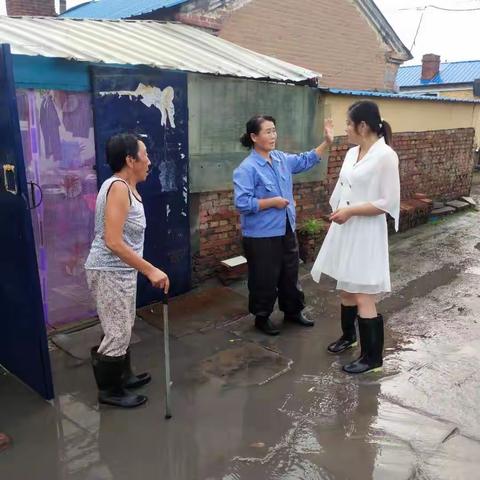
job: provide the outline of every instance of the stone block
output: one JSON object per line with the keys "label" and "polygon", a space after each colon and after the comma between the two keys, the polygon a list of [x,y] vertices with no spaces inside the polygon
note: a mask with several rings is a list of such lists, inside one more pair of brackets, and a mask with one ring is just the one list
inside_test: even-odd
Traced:
{"label": "stone block", "polygon": [[441,208],[434,208],[431,213],[432,216],[443,216],[456,212],[456,209],[452,207],[446,206],[445,206]]}
{"label": "stone block", "polygon": [[465,197],[461,197],[461,200],[468,203],[471,206],[475,207],[478,205],[472,197],[463,196]]}
{"label": "stone block", "polygon": [[457,210],[463,210],[470,207],[470,204],[466,202],[458,200],[454,200],[446,203],[446,206],[454,208]]}

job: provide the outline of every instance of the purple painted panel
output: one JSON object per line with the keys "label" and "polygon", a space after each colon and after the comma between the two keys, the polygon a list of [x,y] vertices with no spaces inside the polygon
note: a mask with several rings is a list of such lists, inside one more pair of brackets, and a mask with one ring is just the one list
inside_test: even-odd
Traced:
{"label": "purple painted panel", "polygon": [[48,90],[17,90],[17,99],[28,183],[33,181],[31,205],[39,205],[31,210],[42,289],[45,317],[49,327],[54,328],[59,325],[73,322],[95,315],[94,305],[87,288],[83,266],[93,236],[95,203],[96,195],[95,151],[91,94]]}

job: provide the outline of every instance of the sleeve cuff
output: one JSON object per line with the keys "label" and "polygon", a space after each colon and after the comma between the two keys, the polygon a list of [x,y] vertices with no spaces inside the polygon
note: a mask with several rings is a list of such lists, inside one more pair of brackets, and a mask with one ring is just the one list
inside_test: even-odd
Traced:
{"label": "sleeve cuff", "polygon": [[315,158],[317,162],[320,162],[322,160],[321,156],[317,154],[316,149],[313,149],[311,152],[311,153]]}

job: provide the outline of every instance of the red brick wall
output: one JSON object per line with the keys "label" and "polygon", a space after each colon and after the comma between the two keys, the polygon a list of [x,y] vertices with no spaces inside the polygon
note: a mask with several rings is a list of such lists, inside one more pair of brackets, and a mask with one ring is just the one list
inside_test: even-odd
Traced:
{"label": "red brick wall", "polygon": [[402,186],[402,199],[410,198],[416,193],[423,193],[433,199],[450,200],[469,194],[473,172],[473,149],[475,132],[473,128],[459,129],[412,133],[402,133],[394,135],[394,147],[400,157],[400,171]]}
{"label": "red brick wall", "polygon": [[[402,192],[402,199],[409,199],[416,193],[424,193],[431,199],[448,200],[469,194],[472,181],[474,129],[457,129],[426,132],[413,132],[394,134],[394,148],[399,155]],[[198,281],[213,275],[218,271],[221,260],[242,254],[239,217],[234,208],[232,191],[217,192],[200,194],[199,222],[200,246],[193,258],[193,280]],[[313,217],[317,218],[329,212],[328,200],[335,186],[345,154],[348,149],[345,137],[338,137],[329,157],[327,176],[323,181],[302,183],[294,186],[298,223]]]}
{"label": "red brick wall", "polygon": [[235,256],[242,254],[239,217],[233,205],[233,191],[200,193],[199,205],[199,251],[193,254],[193,282],[209,277],[218,270],[220,261]]}
{"label": "red brick wall", "polygon": [[55,0],[6,0],[7,12],[8,16],[56,16],[55,5]]}

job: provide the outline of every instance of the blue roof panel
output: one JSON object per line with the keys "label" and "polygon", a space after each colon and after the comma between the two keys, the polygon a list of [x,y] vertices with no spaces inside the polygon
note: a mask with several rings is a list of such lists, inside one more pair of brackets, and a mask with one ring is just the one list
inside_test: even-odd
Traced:
{"label": "blue roof panel", "polygon": [[421,80],[422,65],[400,67],[397,76],[397,85],[401,88],[433,85],[456,84],[473,83],[474,80],[480,78],[480,60],[469,61],[441,63],[439,74],[431,80]]}
{"label": "blue roof panel", "polygon": [[480,100],[476,99],[458,99],[447,97],[435,97],[419,94],[414,94],[387,92],[360,90],[354,90],[330,88],[320,88],[320,90],[336,95],[341,95],[365,97],[374,97],[391,99],[414,100],[418,100],[435,102],[458,103],[470,103],[480,104]]}
{"label": "blue roof panel", "polygon": [[122,19],[126,19],[148,13],[163,8],[170,8],[188,1],[189,0],[144,0],[140,1],[124,0],[94,0],[79,5],[68,10],[60,16],[70,18],[95,19],[107,19],[111,20]]}

